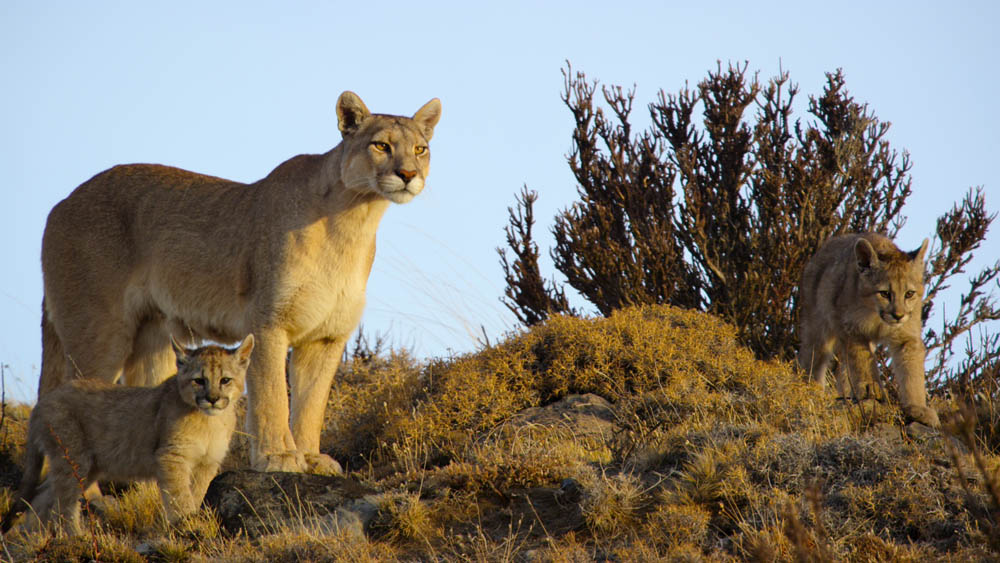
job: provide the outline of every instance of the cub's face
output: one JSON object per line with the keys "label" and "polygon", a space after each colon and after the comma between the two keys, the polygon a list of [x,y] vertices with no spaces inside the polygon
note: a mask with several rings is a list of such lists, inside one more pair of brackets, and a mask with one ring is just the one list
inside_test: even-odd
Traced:
{"label": "cub's face", "polygon": [[429,171],[430,153],[428,144],[440,115],[440,101],[434,99],[421,108],[412,118],[375,114],[370,114],[359,98],[351,92],[344,92],[338,101],[339,126],[344,136],[344,148],[340,171],[341,179],[347,189],[360,193],[375,194],[396,203],[407,203],[423,190],[426,177]]}
{"label": "cub's face", "polygon": [[916,251],[906,253],[897,251],[888,256],[878,257],[873,250],[863,249],[860,244],[856,249],[858,253],[862,295],[872,304],[881,320],[889,326],[903,325],[915,317],[919,323],[922,312],[924,285],[923,280],[923,256],[927,244],[925,240],[924,245]]}
{"label": "cub's face", "polygon": [[221,414],[237,401],[243,392],[246,371],[254,344],[253,335],[248,335],[238,349],[232,351],[216,346],[208,346],[188,351],[173,343],[178,365],[177,383],[180,394],[183,401],[210,416]]}

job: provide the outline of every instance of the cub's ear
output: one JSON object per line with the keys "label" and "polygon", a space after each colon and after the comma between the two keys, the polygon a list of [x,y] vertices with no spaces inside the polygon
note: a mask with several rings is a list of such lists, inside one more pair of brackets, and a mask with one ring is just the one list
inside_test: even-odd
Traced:
{"label": "cub's ear", "polygon": [[179,367],[187,362],[189,358],[189,355],[186,349],[182,345],[178,343],[172,335],[170,335],[171,346],[175,355],[176,359],[176,363],[178,367]]}
{"label": "cub's ear", "polygon": [[921,247],[916,250],[907,253],[911,260],[918,262],[923,263],[924,259],[929,243],[929,239],[925,238],[922,243]]}
{"label": "cub's ear", "polygon": [[254,347],[255,341],[253,334],[248,334],[242,342],[238,349],[235,352],[241,365],[245,366],[249,365],[252,352]]}
{"label": "cub's ear", "polygon": [[864,271],[878,265],[879,261],[877,254],[869,241],[863,238],[859,238],[856,242],[854,248],[857,265],[859,271]]}
{"label": "cub's ear", "polygon": [[441,116],[441,102],[437,97],[428,102],[423,106],[413,115],[412,119],[420,126],[425,137],[429,141],[432,137],[434,128],[438,122]]}
{"label": "cub's ear", "polygon": [[354,93],[350,91],[344,91],[338,99],[336,108],[338,119],[338,127],[344,137],[355,132],[360,126],[371,114],[361,99]]}

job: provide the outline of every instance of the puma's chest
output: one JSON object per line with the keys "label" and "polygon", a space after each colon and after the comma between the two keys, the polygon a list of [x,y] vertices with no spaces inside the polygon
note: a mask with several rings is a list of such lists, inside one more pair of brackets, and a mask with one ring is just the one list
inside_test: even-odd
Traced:
{"label": "puma's chest", "polygon": [[293,259],[287,275],[282,281],[280,292],[283,305],[280,309],[281,320],[286,326],[293,342],[297,341],[342,336],[352,331],[359,321],[365,304],[365,291],[374,251],[374,240],[364,252],[344,252],[342,248],[327,248],[325,252],[307,252]]}

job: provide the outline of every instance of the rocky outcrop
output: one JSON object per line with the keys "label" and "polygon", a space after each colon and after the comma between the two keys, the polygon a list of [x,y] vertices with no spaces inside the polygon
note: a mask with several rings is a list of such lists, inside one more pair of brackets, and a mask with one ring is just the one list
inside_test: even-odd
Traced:
{"label": "rocky outcrop", "polygon": [[288,529],[300,529],[318,533],[355,532],[361,534],[377,513],[377,508],[372,499],[375,491],[350,478],[293,473],[268,473],[245,470],[224,472],[213,480],[205,497],[204,503],[216,511],[222,527],[229,533],[245,532],[251,538]]}

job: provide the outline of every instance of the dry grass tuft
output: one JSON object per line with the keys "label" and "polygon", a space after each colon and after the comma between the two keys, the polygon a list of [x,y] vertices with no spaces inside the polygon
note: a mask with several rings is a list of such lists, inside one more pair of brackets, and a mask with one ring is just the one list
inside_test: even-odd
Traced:
{"label": "dry grass tuft", "polygon": [[581,509],[588,528],[596,537],[613,538],[632,533],[636,528],[640,518],[640,513],[646,501],[647,492],[636,477],[626,474],[611,476],[603,476],[588,490],[581,505]]}

